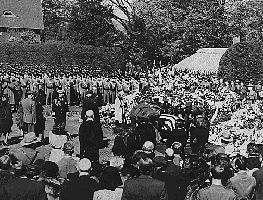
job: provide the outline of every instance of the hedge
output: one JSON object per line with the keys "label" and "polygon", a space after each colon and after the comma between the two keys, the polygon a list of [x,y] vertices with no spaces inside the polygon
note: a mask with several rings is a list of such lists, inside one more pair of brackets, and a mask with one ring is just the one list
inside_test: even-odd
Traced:
{"label": "hedge", "polygon": [[223,55],[220,60],[218,72],[218,76],[227,80],[232,80],[237,79],[241,80],[245,82],[249,82],[251,80],[256,81],[263,80],[263,43],[253,42],[240,42],[242,43],[237,43],[231,46]]}
{"label": "hedge", "polygon": [[78,65],[80,64],[91,65],[94,67],[104,68],[107,67],[110,69],[121,68],[125,64],[124,55],[121,48],[115,47],[98,47],[73,44],[62,42],[51,42],[53,43],[32,44],[6,43],[0,44],[0,63],[23,64],[36,64],[59,65]]}

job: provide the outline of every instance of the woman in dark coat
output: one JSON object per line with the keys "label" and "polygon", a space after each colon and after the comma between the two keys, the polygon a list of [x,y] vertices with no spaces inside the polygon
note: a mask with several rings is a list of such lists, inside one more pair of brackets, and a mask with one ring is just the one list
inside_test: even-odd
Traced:
{"label": "woman in dark coat", "polygon": [[[1,142],[5,145],[7,145],[8,135],[11,131],[11,128],[13,124],[12,116],[11,111],[11,107],[9,103],[8,104],[8,99],[7,95],[3,95],[5,94],[1,95],[0,96],[0,126]],[[3,138],[4,136],[4,140]]]}

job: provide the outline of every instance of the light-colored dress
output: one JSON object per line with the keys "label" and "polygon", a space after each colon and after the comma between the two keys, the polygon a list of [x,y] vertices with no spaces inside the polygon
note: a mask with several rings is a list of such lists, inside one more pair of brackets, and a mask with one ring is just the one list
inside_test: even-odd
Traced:
{"label": "light-colored dress", "polygon": [[64,152],[62,150],[63,147],[65,142],[67,142],[67,136],[65,135],[57,135],[50,131],[49,134],[49,142],[52,148],[51,153],[49,159],[49,161],[55,162],[56,163],[64,157]]}
{"label": "light-colored dress", "polygon": [[105,189],[103,190],[99,190],[94,193],[93,200],[121,200],[121,198],[123,190],[122,188],[117,188],[113,191]]}
{"label": "light-colored dress", "polygon": [[123,104],[122,100],[118,99],[120,98],[118,96],[115,100],[115,120],[120,122],[121,124],[123,120]]}

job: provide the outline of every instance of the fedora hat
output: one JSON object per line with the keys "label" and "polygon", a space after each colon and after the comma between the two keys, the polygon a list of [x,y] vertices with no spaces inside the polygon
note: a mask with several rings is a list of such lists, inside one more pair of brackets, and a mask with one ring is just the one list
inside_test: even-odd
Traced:
{"label": "fedora hat", "polygon": [[21,142],[20,141],[21,146],[25,146],[36,143],[40,142],[42,140],[39,138],[37,138],[34,132],[29,132],[31,133],[26,134]]}

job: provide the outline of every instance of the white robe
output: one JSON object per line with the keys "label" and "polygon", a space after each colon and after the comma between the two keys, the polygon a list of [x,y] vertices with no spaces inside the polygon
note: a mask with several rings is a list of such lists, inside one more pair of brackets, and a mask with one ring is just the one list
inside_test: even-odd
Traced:
{"label": "white robe", "polygon": [[122,123],[123,119],[123,105],[122,100],[118,99],[120,98],[118,96],[115,100],[115,120],[118,121],[120,122],[118,123]]}

